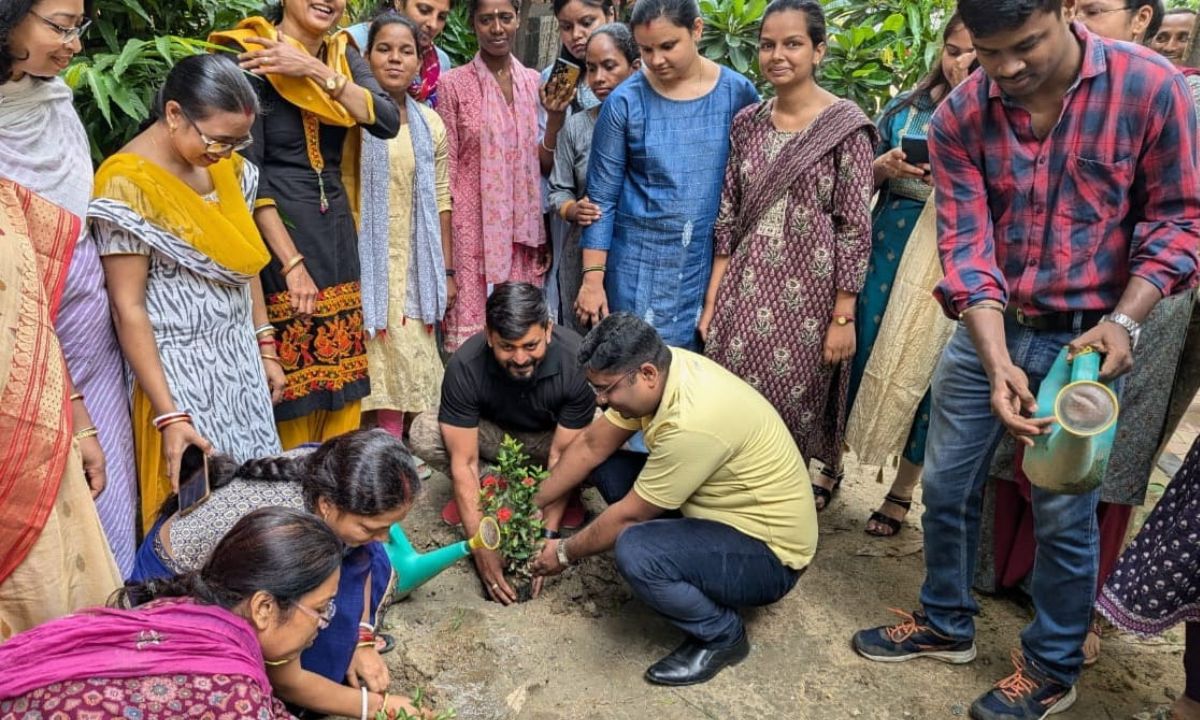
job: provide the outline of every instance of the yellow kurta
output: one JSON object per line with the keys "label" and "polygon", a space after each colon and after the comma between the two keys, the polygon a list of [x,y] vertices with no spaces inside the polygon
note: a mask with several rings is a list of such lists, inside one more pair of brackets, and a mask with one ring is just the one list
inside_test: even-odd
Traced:
{"label": "yellow kurta", "polygon": [[[367,341],[371,395],[363,400],[363,411],[384,410],[423,412],[438,404],[443,371],[434,333],[419,320],[406,318],[404,312],[411,243],[413,235],[412,216],[415,173],[415,160],[407,122],[395,138],[389,141],[389,291],[387,332]],[[451,211],[448,148],[445,128],[439,116],[422,105],[420,109],[428,123],[435,146],[435,171],[438,212]]]}

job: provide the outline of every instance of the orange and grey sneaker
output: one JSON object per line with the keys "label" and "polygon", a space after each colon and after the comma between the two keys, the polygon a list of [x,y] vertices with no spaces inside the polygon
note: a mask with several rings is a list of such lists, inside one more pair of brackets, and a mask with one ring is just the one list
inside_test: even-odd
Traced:
{"label": "orange and grey sneaker", "polygon": [[862,656],[870,660],[881,662],[901,662],[921,657],[926,657],[953,664],[962,664],[972,661],[976,655],[976,648],[973,640],[958,640],[942,635],[928,625],[926,616],[918,610],[911,614],[894,608],[889,610],[904,619],[901,623],[859,631],[853,636],[852,643],[855,650]]}
{"label": "orange and grey sneaker", "polygon": [[1015,668],[1014,673],[1000,681],[989,691],[975,701],[970,708],[970,717],[976,720],[1040,720],[1065,711],[1073,705],[1077,698],[1076,688],[1058,682],[1037,672],[1027,665],[1021,651],[1014,651],[1011,658]]}

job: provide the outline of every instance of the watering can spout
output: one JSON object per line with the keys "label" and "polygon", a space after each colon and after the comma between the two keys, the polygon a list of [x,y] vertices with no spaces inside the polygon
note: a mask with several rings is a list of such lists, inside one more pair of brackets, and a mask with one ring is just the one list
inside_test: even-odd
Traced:
{"label": "watering can spout", "polygon": [[1086,348],[1068,361],[1068,351],[1064,347],[1041,385],[1037,399],[1039,417],[1053,417],[1055,421],[1049,433],[1035,438],[1035,444],[1025,452],[1022,468],[1032,484],[1048,491],[1066,494],[1082,494],[1098,487],[1105,473],[1115,433],[1119,404],[1116,394],[1108,385],[1099,381],[1100,355],[1090,348]]}
{"label": "watering can spout", "polygon": [[494,518],[485,517],[481,523],[479,530],[474,537],[425,553],[416,552],[398,522],[392,525],[389,539],[385,545],[386,552],[397,576],[394,595],[399,599],[406,597],[414,590],[470,554],[473,549],[483,547],[494,549],[498,548],[500,536],[499,528]]}

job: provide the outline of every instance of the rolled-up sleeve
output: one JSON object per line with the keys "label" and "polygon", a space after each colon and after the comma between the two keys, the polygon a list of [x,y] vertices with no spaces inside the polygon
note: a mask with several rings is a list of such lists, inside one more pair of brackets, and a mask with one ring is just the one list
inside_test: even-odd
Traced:
{"label": "rolled-up sleeve", "polygon": [[955,114],[953,102],[946,102],[939,107],[930,123],[929,140],[933,181],[937,198],[938,245],[944,276],[933,292],[948,317],[956,320],[964,309],[985,300],[991,300],[1006,305],[1008,300],[1007,284],[996,260],[993,219],[987,202],[988,192],[983,172],[966,150],[963,136],[964,130]]}
{"label": "rolled-up sleeve", "polygon": [[599,208],[600,218],[591,225],[585,228],[581,240],[581,248],[606,251],[610,248],[614,231],[616,206],[626,178],[628,101],[620,91],[603,103],[594,131],[590,154],[587,181],[589,199]]}

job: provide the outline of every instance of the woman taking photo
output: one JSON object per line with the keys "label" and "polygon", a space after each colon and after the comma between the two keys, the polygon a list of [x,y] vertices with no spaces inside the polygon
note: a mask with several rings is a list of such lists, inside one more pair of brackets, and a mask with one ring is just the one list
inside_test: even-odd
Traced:
{"label": "woman taking photo", "polygon": [[[437,91],[440,79],[452,66],[449,56],[434,44],[444,29],[451,11],[451,0],[384,0],[377,13],[382,14],[394,11],[408,17],[418,28],[418,56],[419,74],[415,74],[407,91],[412,98],[432,108],[437,108],[438,96]],[[358,47],[364,51],[369,45],[369,33],[372,22],[368,21],[351,26],[347,31],[354,39]]]}
{"label": "woman taking photo", "polygon": [[[177,514],[178,500],[172,495],[139,551],[135,580],[142,581],[191,572],[202,565],[225,535],[250,509],[277,506],[312,514],[349,549],[340,555],[341,572],[333,598],[339,611],[298,656],[298,661],[268,667],[268,675],[277,695],[287,702],[321,714],[358,716],[361,708],[361,686],[376,694],[387,690],[390,674],[370,639],[360,645],[360,629],[375,628],[392,580],[391,564],[381,543],[388,538],[389,528],[407,515],[419,486],[412,457],[400,442],[383,430],[355,431],[328,441],[316,449],[298,449],[281,456],[252,460],[240,465],[224,454],[208,457],[211,497],[186,515]],[[388,696],[389,709],[411,708],[404,698]],[[204,470],[184,467],[184,478]]]}
{"label": "woman taking photo", "polygon": [[[899,453],[899,470],[881,506],[870,515],[865,532],[876,537],[890,537],[901,530],[923,467],[930,408],[928,387],[899,390],[894,385],[901,374],[881,371],[864,380],[869,361],[884,369],[899,348],[889,342],[879,346],[883,354],[871,359],[885,319],[911,309],[906,304],[921,304],[933,315],[929,322],[903,328],[908,338],[939,338],[924,356],[916,357],[913,343],[905,346],[906,364],[934,365],[948,334],[937,329],[947,325],[931,297],[932,287],[917,289],[911,294],[895,288],[921,283],[921,277],[896,277],[910,240],[917,251],[936,245],[936,235],[917,231],[934,227],[919,222],[933,192],[927,165],[910,163],[902,147],[906,141],[926,144],[928,125],[937,106],[968,74],[975,57],[972,39],[958,14],[954,14],[944,27],[940,60],[916,88],[897,97],[884,108],[877,125],[882,135],[873,168],[874,184],[879,193],[873,215],[871,252],[865,284],[856,306],[857,347],[852,366],[849,397],[851,407],[861,398],[863,405],[852,410],[849,440],[861,463],[882,466]],[[830,496],[837,490],[837,479],[823,476],[816,481]],[[884,436],[904,441],[900,448],[880,439]],[[830,499],[822,494],[821,506]]]}
{"label": "woman taking photo", "polygon": [[576,304],[577,319],[585,326],[594,325],[611,311],[627,311],[642,317],[655,327],[667,344],[694,350],[699,347],[697,327],[712,266],[713,230],[729,148],[730,123],[736,113],[759,98],[748,79],[701,56],[697,46],[704,26],[695,0],[639,0],[633,12],[632,29],[641,52],[642,70],[620,85],[602,106],[593,138],[587,181],[589,195],[599,217],[583,231],[583,280]]}
{"label": "woman taking photo", "polygon": [[359,250],[363,271],[362,288],[372,393],[363,402],[364,411],[376,413],[376,424],[399,438],[403,436],[406,414],[422,413],[438,403],[443,370],[434,330],[454,303],[457,290],[453,279],[445,276],[445,258],[452,256],[451,199],[449,189],[449,162],[445,127],[437,114],[411,97],[407,91],[418,69],[418,29],[410,19],[396,13],[383,14],[371,24],[366,56],[381,87],[389,93],[401,110],[400,134],[388,142],[364,136],[361,185],[364,198]]}
{"label": "woman taking photo", "polygon": [[[334,596],[338,581],[342,546],[332,531],[315,517],[279,507],[254,511],[233,526],[198,570],[174,578],[125,587],[117,601],[122,609],[96,608],[44,624],[0,645],[0,715],[60,717],[64,707],[90,708],[102,696],[99,717],[234,717],[284,720],[293,716],[273,694],[269,668],[289,665],[337,614]],[[371,707],[380,708],[380,697],[375,696]]]}
{"label": "woman taking photo", "polygon": [[256,85],[262,110],[255,122],[246,156],[261,172],[255,220],[273,258],[261,276],[271,323],[276,327],[277,351],[288,381],[275,414],[284,449],[329,438],[359,427],[361,399],[369,393],[361,297],[357,230],[360,129],[387,140],[399,132],[399,114],[394,102],[379,88],[368,67],[345,33],[332,34],[345,9],[345,0],[293,0],[276,9],[271,21],[258,17],[248,18],[231,31],[212,34],[210,41],[238,48],[241,67],[266,79]]}
{"label": "woman taking photo", "polygon": [[[83,0],[12,0],[0,3],[0,179],[8,179],[82,220],[92,193],[92,164],[88,139],[74,107],[71,89],[57,76],[81,48],[81,36],[90,26]],[[80,451],[92,482],[100,519],[122,575],[127,576],[133,567],[138,488],[121,349],[113,329],[102,267],[93,241],[84,231],[56,255],[69,269],[60,297],[55,329],[74,386],[69,413],[76,431],[97,430],[79,441]]]}
{"label": "woman taking photo", "polygon": [[759,62],[777,97],[744,110],[734,119],[730,157],[715,233],[715,259],[699,329],[706,340],[706,354],[751,384],[770,401],[782,416],[806,461],[817,459],[834,472],[838,471],[847,409],[848,365],[855,348],[853,317],[855,300],[862,287],[870,245],[871,164],[877,135],[873,125],[854,103],[836,97],[816,84],[815,72],[826,51],[824,13],[816,0],[775,0],[766,8],[760,32]]}
{"label": "woman taking photo", "polygon": [[230,56],[189,56],[174,65],[156,99],[151,125],[101,165],[89,214],[91,230],[103,262],[121,345],[136,381],[133,393],[134,436],[140,477],[142,527],[149,528],[160,505],[178,485],[180,457],[188,445],[217,450],[241,461],[281,451],[271,405],[283,393],[284,373],[272,340],[259,275],[270,259],[251,214],[259,179],[258,170],[235,153],[250,143],[249,133],[258,111],[258,100],[247,78]]}
{"label": "woman taking photo", "polygon": [[469,0],[469,17],[480,48],[471,63],[452,70],[442,78],[438,109],[447,130],[451,172],[450,188],[455,201],[453,220],[453,255],[447,259],[446,274],[457,282],[458,297],[446,320],[446,349],[452,351],[483,328],[485,303],[490,286],[507,281],[529,282],[539,286],[550,262],[542,214],[541,179],[538,156],[538,123],[539,89],[537,72],[523,66],[512,54],[512,46],[519,24],[519,0]]}
{"label": "woman taking photo", "polygon": [[[549,200],[553,215],[551,229],[562,228],[562,238],[555,242],[555,273],[562,303],[559,309],[559,322],[583,334],[588,330],[580,325],[571,306],[579,291],[582,278],[582,255],[579,239],[584,229],[598,218],[598,209],[587,196],[587,170],[593,134],[599,110],[598,106],[573,114],[567,121],[558,137],[554,157],[554,169],[549,178]],[[616,87],[641,67],[637,46],[628,27],[621,23],[611,23],[598,28],[587,41],[585,54],[586,80],[589,91],[602,103]]]}

